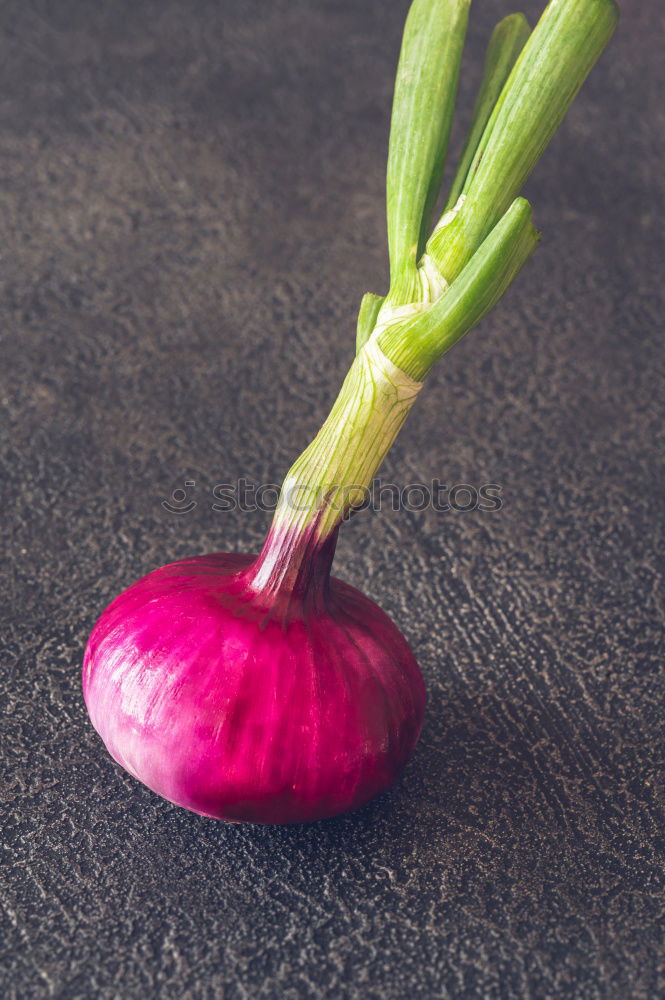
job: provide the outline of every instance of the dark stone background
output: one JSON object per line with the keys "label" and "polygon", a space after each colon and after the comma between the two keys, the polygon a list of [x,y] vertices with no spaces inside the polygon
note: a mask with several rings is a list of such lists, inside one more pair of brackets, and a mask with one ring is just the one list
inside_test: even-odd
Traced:
{"label": "dark stone background", "polygon": [[[354,815],[306,827],[234,827],[199,818],[158,799],[113,764],[86,720],[78,676],[86,636],[103,605],[134,579],[167,560],[214,549],[257,550],[268,515],[214,514],[209,490],[217,482],[278,480],[323,419],[352,356],[356,306],[363,291],[385,289],[384,172],[391,87],[406,3],[383,0],[114,0],[4,3],[0,59],[4,490],[3,731],[3,996],[82,998],[656,998],[663,845],[657,781],[662,757],[663,526],[663,74],[661,0],[627,4],[622,27],[527,188],[545,239],[535,258],[492,316],[440,365],[383,470],[384,480],[501,483],[505,505],[500,513],[359,515],[342,533],[335,571],[379,600],[403,627],[422,665],[431,699],[422,741],[398,788]],[[492,22],[512,9],[504,0],[478,0],[472,12],[458,119],[465,124]],[[198,507],[189,516],[168,515],[159,502],[190,477]]]}

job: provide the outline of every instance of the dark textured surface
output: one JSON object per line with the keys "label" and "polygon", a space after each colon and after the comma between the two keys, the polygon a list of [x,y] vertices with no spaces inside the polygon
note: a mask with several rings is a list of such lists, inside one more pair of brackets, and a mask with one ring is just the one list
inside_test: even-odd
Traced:
{"label": "dark textured surface", "polygon": [[[385,480],[501,483],[505,508],[497,513],[361,515],[343,531],[335,571],[376,598],[404,629],[423,668],[431,699],[423,739],[399,787],[354,816],[298,829],[227,826],[188,814],[158,799],[113,765],[86,719],[78,678],[85,639],[99,611],[120,589],[161,562],[219,548],[257,549],[268,515],[212,512],[210,487],[237,479],[277,480],[323,419],[350,359],[360,293],[386,287],[383,186],[389,101],[405,5],[386,0],[43,2],[4,4],[0,59],[4,490],[3,752],[2,996],[102,998],[653,998],[660,995],[662,820],[657,786],[662,756],[663,555],[662,140],[664,135],[661,0],[628,4],[622,27],[528,187],[544,242],[526,272],[492,317],[441,364],[382,471]],[[459,120],[466,120],[488,30],[509,4],[485,0],[472,13]],[[159,501],[190,477],[198,507],[185,517],[166,513]]]}

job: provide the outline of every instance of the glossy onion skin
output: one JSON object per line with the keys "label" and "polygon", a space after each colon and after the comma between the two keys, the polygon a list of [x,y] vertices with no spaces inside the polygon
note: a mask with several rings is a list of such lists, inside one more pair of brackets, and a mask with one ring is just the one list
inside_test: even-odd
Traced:
{"label": "glossy onion skin", "polygon": [[262,823],[290,823],[317,820],[357,808],[393,783],[410,757],[421,731],[426,693],[420,671],[404,637],[381,609],[356,589],[334,578],[326,578],[321,600],[310,607],[295,597],[268,608],[246,584],[253,557],[219,553],[175,562],[150,573],[117,597],[101,615],[89,639],[83,665],[83,693],[90,717],[112,757],[139,780],[166,799],[203,815],[228,820]]}

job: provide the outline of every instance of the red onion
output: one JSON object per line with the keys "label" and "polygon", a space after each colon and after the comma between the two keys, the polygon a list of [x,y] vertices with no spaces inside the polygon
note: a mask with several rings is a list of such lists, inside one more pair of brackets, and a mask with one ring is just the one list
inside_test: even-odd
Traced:
{"label": "red onion", "polygon": [[400,429],[432,365],[491,308],[517,274],[538,243],[528,203],[516,194],[611,34],[617,19],[612,0],[555,0],[531,35],[521,14],[503,20],[493,34],[474,119],[446,211],[425,243],[443,164],[468,9],[468,0],[414,0],[406,25],[393,106],[388,173],[388,225],[391,283],[386,297],[366,294],[359,315],[356,356],[339,396],[321,430],[287,475],[270,533],[259,557],[219,554],[173,562],[139,580],[110,604],[93,629],[84,657],[83,692],[90,716],[113,758],[163,797],[204,815],[228,820],[279,823],[320,819],[359,806],[391,785],[414,749],[423,721],[425,694],[422,676],[404,637],[375,603],[330,574],[339,525],[346,512],[364,501],[369,484]]}
{"label": "red onion", "polygon": [[306,553],[294,586],[271,597],[253,588],[253,579],[273,553],[274,539],[269,537],[259,559],[227,554],[204,556],[170,564],[149,574],[120,595],[103,614],[90,637],[83,670],[84,694],[91,718],[112,756],[135,777],[169,800],[209,817],[265,823],[283,823],[320,819],[358,806],[390,786],[412,753],[422,725],[425,697],[421,674],[404,637],[379,607],[352,587],[328,575],[335,539]]}

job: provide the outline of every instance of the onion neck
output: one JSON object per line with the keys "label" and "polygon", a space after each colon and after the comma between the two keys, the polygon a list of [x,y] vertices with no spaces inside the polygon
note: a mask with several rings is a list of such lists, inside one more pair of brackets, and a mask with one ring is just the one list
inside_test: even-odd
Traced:
{"label": "onion neck", "polygon": [[372,480],[403,424],[422,386],[390,361],[382,352],[375,338],[371,338],[357,354],[329,415],[315,438],[295,462],[285,478],[272,525],[261,553],[244,577],[250,589],[270,599],[287,594],[315,601],[325,600],[339,526],[351,508],[360,507],[367,501]]}

